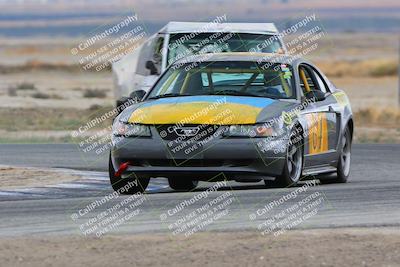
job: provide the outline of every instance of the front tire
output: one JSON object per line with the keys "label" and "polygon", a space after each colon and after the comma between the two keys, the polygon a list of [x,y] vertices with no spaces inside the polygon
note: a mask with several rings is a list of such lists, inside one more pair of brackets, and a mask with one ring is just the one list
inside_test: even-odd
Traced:
{"label": "front tire", "polygon": [[264,180],[266,186],[281,187],[289,187],[295,185],[300,179],[302,173],[303,167],[303,152],[304,150],[302,137],[291,134],[290,142],[287,147],[286,154],[285,162],[282,175],[276,177],[273,182],[266,180]]}
{"label": "front tire", "polygon": [[126,178],[116,177],[115,174],[115,170],[113,165],[112,163],[111,156],[110,154],[109,161],[109,176],[111,185],[114,190],[115,191],[121,194],[125,194],[130,195],[141,192],[142,193],[145,191],[149,183],[150,179],[149,177],[138,177],[134,174],[132,174],[128,177]]}
{"label": "front tire", "polygon": [[177,191],[190,191],[196,188],[198,184],[198,181],[188,179],[180,178],[168,178],[169,186],[173,189]]}

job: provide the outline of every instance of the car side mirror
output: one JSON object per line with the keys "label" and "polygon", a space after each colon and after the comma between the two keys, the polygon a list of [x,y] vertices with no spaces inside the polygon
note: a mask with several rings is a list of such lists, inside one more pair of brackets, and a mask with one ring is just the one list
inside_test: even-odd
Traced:
{"label": "car side mirror", "polygon": [[123,97],[117,100],[117,108],[118,114],[121,113],[124,109],[133,104],[139,102],[141,102],[146,93],[146,91],[142,90],[135,90],[128,96],[130,97]]}
{"label": "car side mirror", "polygon": [[116,105],[117,109],[116,109],[119,115],[125,108],[126,108],[131,105],[133,101],[132,100],[130,97],[123,97],[121,98],[116,101]]}
{"label": "car side mirror", "polygon": [[312,90],[314,91],[310,91],[305,94],[305,97],[308,99],[316,101],[316,102],[325,100],[326,98],[325,93],[321,92],[323,91],[316,90]]}
{"label": "car side mirror", "polygon": [[134,100],[136,102],[141,102],[143,98],[146,94],[146,91],[142,90],[137,90],[133,91],[130,95],[130,98]]}
{"label": "car side mirror", "polygon": [[150,70],[150,75],[158,75],[159,73],[157,67],[156,67],[154,62],[150,60],[148,60],[145,65],[146,69]]}

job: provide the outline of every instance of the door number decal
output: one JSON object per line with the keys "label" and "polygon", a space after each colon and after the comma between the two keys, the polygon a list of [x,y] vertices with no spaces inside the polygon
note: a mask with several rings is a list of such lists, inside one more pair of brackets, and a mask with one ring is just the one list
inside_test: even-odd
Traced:
{"label": "door number decal", "polygon": [[322,113],[307,114],[308,128],[309,137],[308,135],[309,149],[309,154],[316,154],[328,151],[328,128],[326,114]]}

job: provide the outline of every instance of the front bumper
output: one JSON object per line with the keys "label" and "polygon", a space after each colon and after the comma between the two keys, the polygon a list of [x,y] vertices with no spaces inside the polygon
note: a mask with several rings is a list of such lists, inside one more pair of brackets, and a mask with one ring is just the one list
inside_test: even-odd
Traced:
{"label": "front bumper", "polygon": [[[181,175],[188,176],[194,176],[198,179],[210,179],[222,173],[226,178],[239,180],[248,177],[254,179],[254,176],[276,176],[282,174],[285,161],[287,140],[268,140],[261,138],[216,138],[209,141],[206,146],[201,146],[200,142],[195,142],[188,145],[183,142],[174,144],[174,148],[171,148],[169,141],[163,140],[154,128],[151,128],[152,137],[120,138],[113,138],[113,144],[111,152],[111,157],[114,169],[118,169],[119,165],[128,161],[132,163],[125,172],[156,177],[172,177]],[[269,145],[267,148],[260,145],[261,143]],[[182,148],[176,151],[176,147]],[[271,149],[275,147],[280,149]]]}

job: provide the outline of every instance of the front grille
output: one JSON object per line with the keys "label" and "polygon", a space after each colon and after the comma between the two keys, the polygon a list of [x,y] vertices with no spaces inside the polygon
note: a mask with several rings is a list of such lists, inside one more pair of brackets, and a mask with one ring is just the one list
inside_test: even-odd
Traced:
{"label": "front grille", "polygon": [[209,125],[204,124],[200,125],[157,125],[156,128],[159,134],[162,139],[168,141],[172,141],[187,142],[192,140],[195,141],[202,141],[208,139],[214,135],[222,127],[219,125]]}

